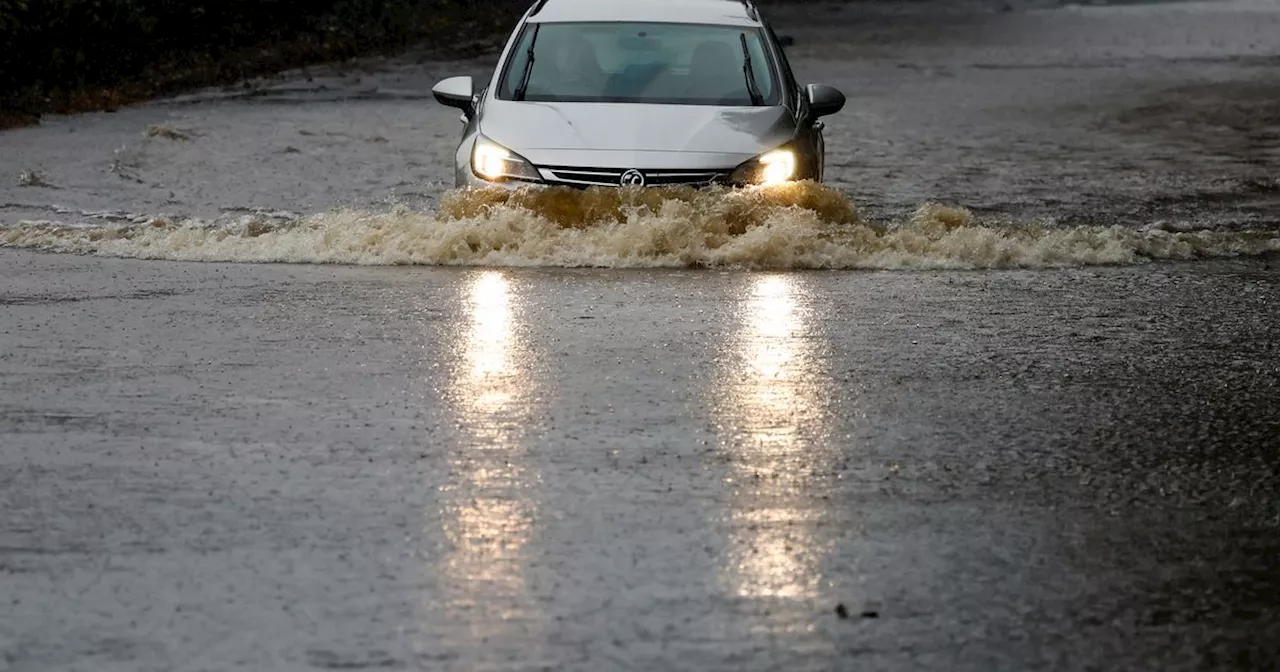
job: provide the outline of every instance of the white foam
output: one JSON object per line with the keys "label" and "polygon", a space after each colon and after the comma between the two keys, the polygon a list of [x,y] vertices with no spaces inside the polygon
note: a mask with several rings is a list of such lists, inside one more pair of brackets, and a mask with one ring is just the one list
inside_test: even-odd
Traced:
{"label": "white foam", "polygon": [[438,213],[423,213],[400,208],[384,212],[339,210],[286,220],[263,215],[246,215],[234,221],[217,223],[156,218],[144,223],[89,228],[31,221],[0,229],[0,245],[57,252],[130,258],[220,262],[612,267],[682,267],[922,269],[1023,268],[1142,263],[1149,260],[1223,258],[1280,251],[1280,233],[1144,229],[1117,227],[1051,227],[977,222],[965,209],[926,203],[904,221],[883,227],[862,223],[848,198],[825,187],[807,184],[778,189],[739,192],[678,190],[666,192],[617,190],[470,191],[447,194]]}

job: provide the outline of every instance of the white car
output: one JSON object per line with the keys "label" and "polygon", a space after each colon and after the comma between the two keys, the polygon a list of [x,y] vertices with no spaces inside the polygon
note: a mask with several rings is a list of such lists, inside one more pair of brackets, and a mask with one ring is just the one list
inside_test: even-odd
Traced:
{"label": "white car", "polygon": [[454,77],[438,83],[432,91],[439,103],[462,109],[466,126],[456,156],[456,186],[495,185],[642,186],[776,183],[792,180],[822,180],[825,151],[822,118],[842,110],[846,97],[830,85],[797,85],[778,38],[752,3],[741,0],[538,0],[524,16],[506,44],[492,79],[477,90],[471,77]]}

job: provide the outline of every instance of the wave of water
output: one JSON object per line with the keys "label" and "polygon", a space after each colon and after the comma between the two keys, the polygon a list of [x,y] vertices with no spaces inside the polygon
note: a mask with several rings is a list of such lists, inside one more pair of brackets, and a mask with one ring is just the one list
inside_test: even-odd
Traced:
{"label": "wave of water", "polygon": [[0,246],[67,253],[131,258],[221,262],[612,267],[729,267],[789,269],[971,269],[1131,264],[1151,260],[1220,258],[1280,252],[1280,232],[1252,232],[1139,230],[1121,227],[1060,227],[979,222],[964,208],[925,203],[903,221],[881,226],[862,221],[849,197],[828,187],[805,183],[757,190],[623,189],[470,190],[447,193],[436,213],[422,213],[403,208],[382,212],[339,210],[297,218],[256,214],[219,222],[153,217],[143,223],[90,227],[28,221],[0,229]]}

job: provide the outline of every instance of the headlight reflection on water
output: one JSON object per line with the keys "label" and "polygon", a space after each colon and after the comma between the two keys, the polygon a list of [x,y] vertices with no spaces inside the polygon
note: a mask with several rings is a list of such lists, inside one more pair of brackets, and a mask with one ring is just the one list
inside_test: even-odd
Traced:
{"label": "headlight reflection on water", "polygon": [[453,459],[456,485],[444,496],[445,531],[453,546],[445,564],[452,586],[458,590],[451,601],[474,605],[495,598],[510,598],[523,591],[522,550],[530,539],[536,506],[533,496],[538,477],[523,455],[523,430],[529,415],[530,379],[518,334],[518,303],[509,282],[500,271],[478,273],[468,287],[465,302],[468,318],[457,342],[458,359],[448,395],[464,435],[460,443],[463,448]]}
{"label": "headlight reflection on water", "polygon": [[514,396],[514,385],[519,383],[517,372],[512,371],[512,356],[513,323],[511,291],[507,280],[498,272],[484,272],[469,287],[468,305],[470,314],[470,324],[465,336],[464,351],[465,369],[468,373],[459,395],[464,410],[483,427],[491,426],[492,414],[503,415],[506,405]]}
{"label": "headlight reflection on water", "polygon": [[797,488],[809,462],[804,422],[816,412],[820,399],[810,376],[815,366],[814,355],[805,334],[809,327],[804,310],[800,306],[794,279],[787,276],[766,276],[755,279],[751,297],[744,304],[741,328],[734,340],[734,348],[742,355],[737,370],[726,372],[721,417],[730,439],[732,500],[729,581],[740,596],[799,598],[812,595],[818,586],[816,552],[808,524],[813,515]]}

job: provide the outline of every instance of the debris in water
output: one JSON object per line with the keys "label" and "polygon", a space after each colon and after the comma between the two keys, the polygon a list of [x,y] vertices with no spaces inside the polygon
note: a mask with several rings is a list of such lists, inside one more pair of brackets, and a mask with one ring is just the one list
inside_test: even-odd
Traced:
{"label": "debris in water", "polygon": [[31,170],[22,170],[17,177],[17,186],[22,187],[46,188],[55,189],[58,188],[47,180],[47,178],[41,171]]}
{"label": "debris in water", "polygon": [[[875,619],[879,617],[880,613],[880,606],[878,602],[872,601],[868,601],[859,613],[860,618],[867,619]],[[850,611],[843,603],[839,603],[835,608],[835,614],[842,620],[846,620],[850,618]]]}
{"label": "debris in water", "polygon": [[137,151],[126,146],[117,148],[113,153],[113,157],[107,168],[108,172],[116,175],[122,179],[139,184],[146,183],[137,175],[142,166],[142,160]]}
{"label": "debris in water", "polygon": [[161,138],[176,141],[187,141],[191,139],[191,133],[166,125],[157,124],[148,126],[145,130],[144,135],[153,138]]}

